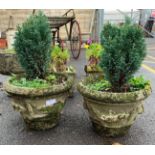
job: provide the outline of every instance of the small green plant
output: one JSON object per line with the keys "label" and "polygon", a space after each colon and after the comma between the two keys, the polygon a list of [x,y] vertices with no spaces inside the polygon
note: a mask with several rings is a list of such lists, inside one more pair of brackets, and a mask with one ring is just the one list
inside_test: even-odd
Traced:
{"label": "small green plant", "polygon": [[[145,87],[145,86],[150,85],[150,81],[149,80],[145,80],[143,76],[138,76],[140,77],[134,77],[130,79],[126,86],[129,92],[136,91],[142,89],[146,88]],[[102,91],[111,91],[112,87],[110,83],[106,80],[102,79],[102,80],[94,82],[91,83],[87,85],[88,88],[93,90]]]}
{"label": "small green plant", "polygon": [[137,90],[144,89],[146,85],[150,85],[150,81],[149,80],[145,80],[143,76],[138,76],[140,77],[134,77],[129,80],[129,83],[131,91]]}
{"label": "small green plant", "polygon": [[66,70],[67,66],[66,67],[67,61],[68,59],[69,61],[70,55],[67,49],[62,50],[59,46],[54,46],[52,49],[51,54],[51,58],[53,62],[53,65],[54,69],[52,70],[59,72],[64,72]]}
{"label": "small green plant", "polygon": [[100,71],[100,68],[98,64],[100,59],[101,53],[101,52],[103,49],[101,45],[97,43],[89,43],[91,44],[87,44],[85,45],[86,51],[86,57],[88,61],[88,64],[85,69],[86,72],[96,72]]}
{"label": "small green plant", "polygon": [[100,55],[101,55],[102,47],[100,44],[96,43],[94,43],[90,44],[88,47],[87,45],[86,52],[86,57],[88,60],[92,57],[97,58],[95,59],[99,59]]}
{"label": "small green plant", "polygon": [[113,91],[118,92],[123,91],[125,86],[131,78],[136,71],[140,68],[141,64],[145,57],[146,56],[145,43],[143,32],[141,28],[137,25],[131,23],[129,19],[126,19],[126,23],[121,26],[119,26],[113,25],[109,23],[105,25],[101,34],[101,44],[104,45],[104,51],[101,56],[100,63],[101,68],[102,68],[105,75],[106,80],[107,80],[111,83]]}
{"label": "small green plant", "polygon": [[11,83],[16,86],[22,87],[35,88],[42,88],[49,87],[50,84],[54,84],[57,83],[57,82],[59,78],[57,77],[55,76],[57,75],[51,74],[49,74],[49,75],[44,78],[46,79],[41,79],[37,78],[32,80],[29,80],[24,77],[20,77],[15,74],[12,74]]}
{"label": "small green plant", "polygon": [[47,73],[49,65],[50,59],[51,38],[51,35],[49,23],[47,17],[41,12],[37,13],[39,14],[32,15],[21,25],[23,26],[18,26],[16,35],[15,36],[15,40],[14,45],[17,55],[19,62],[25,71],[26,73],[27,79],[36,79],[37,77],[41,79],[44,79]]}
{"label": "small green plant", "polygon": [[111,84],[106,80],[102,79],[102,80],[91,83],[87,85],[88,88],[93,90],[102,91],[107,91],[111,89]]}
{"label": "small green plant", "polygon": [[38,79],[28,80],[27,79],[23,77],[24,78],[16,79],[12,79],[11,83],[16,86],[21,87],[36,88],[43,88],[48,87],[49,83],[47,83],[47,81],[42,79]]}
{"label": "small green plant", "polygon": [[48,82],[53,83],[55,82],[57,78],[56,77],[55,75],[51,74],[47,76],[46,79]]}
{"label": "small green plant", "polygon": [[51,54],[51,58],[53,61],[57,61],[57,59],[63,59],[61,60],[65,61],[69,60],[70,56],[70,55],[67,49],[62,50],[59,46],[54,46],[52,49]]}

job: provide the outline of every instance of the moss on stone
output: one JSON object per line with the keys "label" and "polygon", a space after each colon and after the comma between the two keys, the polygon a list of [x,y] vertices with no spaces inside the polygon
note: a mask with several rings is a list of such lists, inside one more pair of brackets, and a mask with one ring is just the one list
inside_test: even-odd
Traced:
{"label": "moss on stone", "polygon": [[64,103],[60,102],[58,102],[52,106],[47,106],[41,109],[41,111],[42,111],[49,114],[49,115],[53,114],[51,115],[56,114],[62,110],[64,106]]}
{"label": "moss on stone", "polygon": [[86,78],[86,79],[79,83],[78,88],[79,91],[82,95],[84,99],[84,108],[88,110],[90,118],[96,131],[100,134],[106,136],[112,136],[112,137],[116,136],[120,136],[126,134],[129,128],[134,122],[139,114],[141,114],[144,110],[143,104],[143,100],[147,98],[151,93],[151,86],[149,85],[145,85],[147,86],[143,89],[138,91],[125,93],[120,93],[104,92],[92,90],[87,87],[87,84],[92,82],[92,79],[88,78]]}
{"label": "moss on stone", "polygon": [[[8,94],[9,93],[11,95],[17,95],[33,97],[40,96],[46,96],[50,94],[50,95],[52,94],[53,95],[59,93],[64,93],[62,92],[67,91],[71,89],[74,81],[74,78],[71,76],[67,76],[67,80],[65,82],[58,84],[49,85],[49,87],[45,88],[29,88],[16,86],[11,83],[11,79],[13,78],[8,79],[4,84],[4,88]],[[63,74],[62,76],[64,76]]]}
{"label": "moss on stone", "polygon": [[121,102],[125,103],[129,103],[133,101],[133,102],[136,101],[143,100],[148,97],[151,93],[151,87],[150,85],[146,85],[145,88],[138,91],[130,92],[121,93],[105,92],[94,90],[89,89],[87,86],[88,83],[93,82],[90,79],[86,78],[85,80],[81,81],[78,85],[78,89],[81,94],[85,96],[96,100],[100,100],[105,102],[106,103],[123,103]]}
{"label": "moss on stone", "polygon": [[[63,83],[51,86],[48,87],[50,88],[42,89],[44,88],[38,89],[34,89],[26,88],[16,87],[11,84],[9,79],[4,85],[5,89],[11,96],[13,100],[11,103],[15,110],[16,110],[21,113],[22,116],[24,120],[28,127],[28,128],[36,130],[45,130],[53,127],[57,125],[59,121],[61,114],[61,112],[69,95],[69,92],[72,87],[73,83],[73,79],[69,76],[66,81]],[[54,100],[54,103],[48,105],[49,100]]]}

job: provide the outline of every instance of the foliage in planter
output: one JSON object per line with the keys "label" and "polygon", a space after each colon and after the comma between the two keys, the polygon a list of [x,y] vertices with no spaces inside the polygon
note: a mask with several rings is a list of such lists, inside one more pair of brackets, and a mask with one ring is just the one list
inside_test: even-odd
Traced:
{"label": "foliage in planter", "polygon": [[48,82],[52,84],[56,82],[57,78],[55,75],[51,74],[47,76],[46,79]]}
{"label": "foliage in planter", "polygon": [[48,87],[48,84],[46,80],[40,79],[27,80],[27,79],[23,77],[24,78],[16,79],[11,79],[11,81],[10,82],[14,85],[20,87],[35,88],[44,88]]}
{"label": "foliage in planter", "polygon": [[31,15],[22,26],[18,26],[15,38],[14,46],[17,54],[18,59],[21,65],[25,71],[28,79],[36,79],[37,77],[41,79],[44,79],[47,73],[48,67],[49,67],[50,57],[51,36],[50,29],[47,17],[41,12],[39,12],[39,13],[35,15]]}
{"label": "foliage in planter", "polygon": [[90,44],[86,50],[86,57],[89,61],[90,57],[95,57],[93,58],[99,59],[102,49],[102,46],[100,44],[96,43],[91,43],[93,44]]}
{"label": "foliage in planter", "polygon": [[99,66],[98,65],[102,49],[102,46],[100,44],[96,43],[89,43],[91,44],[87,44],[85,45],[86,51],[86,57],[88,61],[87,69],[86,69],[87,71],[86,72],[96,71],[100,71],[101,70]]}
{"label": "foliage in planter", "polygon": [[51,54],[51,58],[53,62],[54,71],[61,72],[65,71],[67,66],[66,66],[68,59],[69,61],[70,55],[67,49],[62,50],[59,46],[54,46],[52,49]]}
{"label": "foliage in planter", "polygon": [[149,80],[145,80],[143,76],[138,76],[140,77],[134,77],[129,80],[130,90],[130,91],[134,91],[142,89],[144,89],[146,85],[150,85],[150,81]]}
{"label": "foliage in planter", "polygon": [[127,18],[125,23],[121,26],[116,26],[109,23],[105,25],[103,30],[101,34],[101,44],[104,45],[104,49],[102,53],[100,64],[100,65],[103,70],[105,74],[105,78],[109,81],[112,86],[113,91],[118,92],[122,91],[127,83],[131,78],[136,71],[140,68],[142,61],[143,61],[146,54],[145,47],[145,43],[144,39],[143,32],[139,26],[131,23],[129,19]]}
{"label": "foliage in planter", "polygon": [[[143,76],[138,76],[140,77],[133,77],[128,81],[127,85],[129,89],[127,91],[131,92],[140,90],[145,88],[147,85],[150,86],[150,81],[146,80],[145,80]],[[100,80],[87,84],[87,87],[92,90],[103,91],[112,91],[112,87],[110,83],[108,83],[110,82],[104,79],[103,79],[101,80]]]}
{"label": "foliage in planter", "polygon": [[54,84],[59,82],[57,82],[59,78],[60,77],[55,77],[57,76],[53,74],[49,74],[49,75],[44,78],[46,79],[41,79],[37,78],[32,80],[25,79],[27,78],[22,75],[18,75],[12,74],[12,77],[10,81],[13,85],[20,87],[35,88],[45,88],[49,87],[50,84]]}
{"label": "foliage in planter", "polygon": [[88,83],[87,87],[92,90],[103,91],[108,91],[111,87],[110,83],[106,80],[103,79],[89,84]]}

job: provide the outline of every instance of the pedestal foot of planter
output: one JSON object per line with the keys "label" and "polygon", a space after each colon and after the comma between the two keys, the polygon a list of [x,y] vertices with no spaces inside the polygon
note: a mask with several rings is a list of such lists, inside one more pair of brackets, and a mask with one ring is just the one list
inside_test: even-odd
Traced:
{"label": "pedestal foot of planter", "polygon": [[92,122],[92,124],[94,131],[96,131],[99,135],[107,137],[117,137],[126,135],[128,133],[130,126],[119,128],[112,128],[104,127],[100,125],[99,125],[96,123]]}

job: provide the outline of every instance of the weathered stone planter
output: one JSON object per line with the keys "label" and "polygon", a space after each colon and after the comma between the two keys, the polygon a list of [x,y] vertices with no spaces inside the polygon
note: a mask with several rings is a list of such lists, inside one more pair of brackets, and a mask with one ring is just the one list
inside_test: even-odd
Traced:
{"label": "weathered stone planter", "polygon": [[133,92],[123,93],[118,93],[104,92],[87,89],[89,88],[85,85],[88,81],[88,79],[86,79],[79,83],[78,88],[79,91],[82,95],[84,99],[84,107],[88,110],[90,119],[91,119],[94,128],[100,135],[111,136],[120,136],[126,134],[131,125],[133,124],[137,116],[143,112],[144,111],[143,104],[143,100],[148,97],[151,93],[151,87],[146,85],[145,89]]}
{"label": "weathered stone planter", "polygon": [[13,73],[17,74],[18,73],[22,73],[23,71],[19,64],[17,60],[16,54],[14,53],[8,53],[1,51],[0,52],[0,73],[5,74],[9,74]]}
{"label": "weathered stone planter", "polygon": [[11,84],[9,79],[4,85],[4,90],[5,88],[6,92],[10,94],[13,100],[11,103],[15,110],[16,110],[21,113],[22,116],[24,120],[28,127],[29,128],[37,130],[43,130],[51,128],[57,125],[63,108],[66,100],[69,95],[69,92],[72,87],[73,83],[73,79],[72,77],[68,77],[66,81],[57,85],[53,85],[48,87],[49,88],[39,88],[41,89],[33,88],[24,88],[15,86]]}

